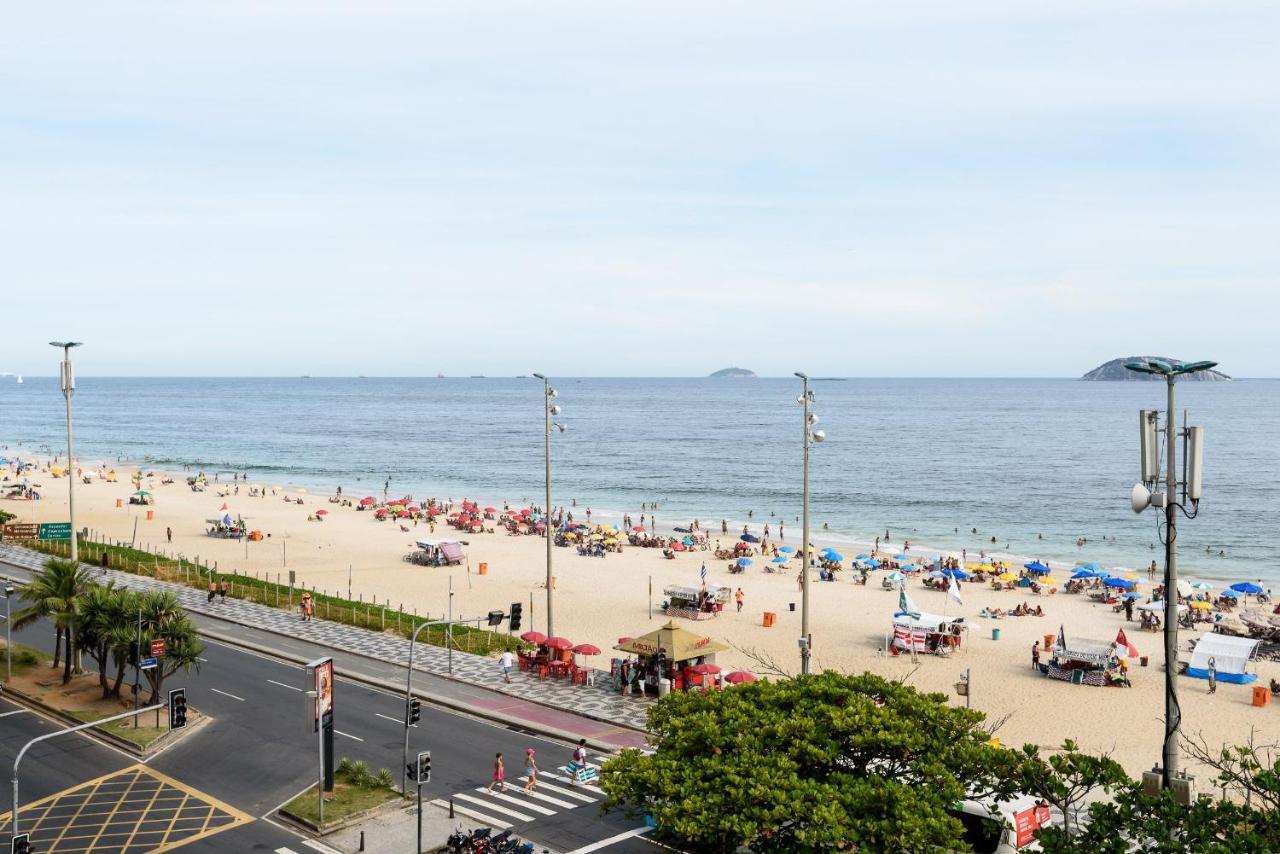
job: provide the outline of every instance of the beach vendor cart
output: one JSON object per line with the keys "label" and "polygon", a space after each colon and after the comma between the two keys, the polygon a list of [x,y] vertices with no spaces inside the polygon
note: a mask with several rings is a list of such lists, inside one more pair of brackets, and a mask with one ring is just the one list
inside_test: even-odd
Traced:
{"label": "beach vendor cart", "polygon": [[716,617],[730,600],[732,588],[717,586],[697,587],[674,585],[668,585],[663,592],[666,599],[663,605],[663,612],[670,616],[694,620],[704,620]]}
{"label": "beach vendor cart", "polygon": [[[710,682],[719,670],[714,664],[715,654],[729,649],[728,645],[679,626],[672,620],[657,630],[636,638],[624,638],[613,648],[636,658],[631,660],[614,659],[612,668],[616,686],[622,691],[644,695],[664,695],[671,690],[686,690],[712,687]],[[702,665],[712,665],[699,672],[695,669]]]}
{"label": "beach vendor cart", "polygon": [[137,490],[129,498],[129,504],[133,505],[152,506],[155,502],[153,494],[149,491],[145,490]]}
{"label": "beach vendor cart", "polygon": [[1115,643],[1074,639],[1067,641],[1064,630],[1060,630],[1049,661],[1039,665],[1040,672],[1047,677],[1078,685],[1107,686],[1130,686],[1127,665],[1123,663]]}
{"label": "beach vendor cart", "polygon": [[922,612],[910,613],[898,612],[892,619],[892,639],[889,645],[889,652],[894,655],[910,652],[947,656],[962,646],[964,636],[968,629],[963,617],[947,617]]}
{"label": "beach vendor cart", "polygon": [[463,548],[465,541],[451,540],[422,539],[416,541],[417,550],[408,554],[404,557],[404,561],[424,566],[438,566],[461,565],[465,559]]}
{"label": "beach vendor cart", "polygon": [[228,539],[239,539],[245,535],[246,529],[245,520],[241,518],[233,519],[229,512],[220,517],[211,517],[205,520],[208,526],[206,533],[209,537]]}

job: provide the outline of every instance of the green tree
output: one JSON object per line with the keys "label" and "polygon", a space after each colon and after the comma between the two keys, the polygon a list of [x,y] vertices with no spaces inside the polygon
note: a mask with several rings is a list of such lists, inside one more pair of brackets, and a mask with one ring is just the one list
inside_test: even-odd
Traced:
{"label": "green tree", "polygon": [[1044,758],[1036,745],[1024,745],[1018,757],[1019,761],[1010,768],[1019,791],[1041,798],[1060,810],[1064,817],[1064,832],[1070,836],[1077,823],[1081,803],[1098,791],[1108,792],[1131,781],[1118,763],[1106,756],[1094,756],[1080,752],[1075,742],[1067,740],[1060,751]]}
{"label": "green tree", "polygon": [[79,619],[76,634],[76,645],[96,663],[102,695],[105,700],[111,696],[111,688],[107,676],[116,630],[128,619],[130,594],[126,591],[107,585],[91,587],[81,598]]}
{"label": "green tree", "polygon": [[1013,791],[1017,753],[993,746],[982,713],[948,705],[945,694],[928,694],[868,673],[852,677],[830,672],[776,682],[763,681],[719,692],[671,694],[649,711],[649,733],[657,748],[651,755],[629,750],[603,767],[601,782],[609,805],[652,814],[658,826],[694,851],[732,852],[741,848],[763,852],[962,850],[963,827],[950,810],[967,797],[986,800],[1007,799]]}
{"label": "green tree", "polygon": [[[58,667],[60,657],[64,658],[63,684],[70,682],[74,657],[74,642],[82,595],[94,585],[88,568],[68,560],[50,558],[28,584],[22,586],[22,595],[30,604],[13,615],[13,627],[18,630],[42,618],[53,620],[55,627],[55,646],[53,666]],[[65,658],[62,654],[64,636],[66,640]]]}
{"label": "green tree", "polygon": [[169,591],[154,590],[143,593],[139,598],[142,614],[142,654],[146,654],[150,640],[161,639],[165,641],[165,650],[156,667],[144,672],[152,693],[148,703],[159,702],[165,679],[180,670],[186,672],[200,669],[199,658],[205,650],[204,644],[199,640],[196,628],[174,594]]}

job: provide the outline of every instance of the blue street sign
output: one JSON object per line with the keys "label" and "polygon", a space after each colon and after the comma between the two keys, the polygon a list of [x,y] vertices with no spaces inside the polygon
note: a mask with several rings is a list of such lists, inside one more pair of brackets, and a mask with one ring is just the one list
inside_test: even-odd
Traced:
{"label": "blue street sign", "polygon": [[140,669],[145,670],[155,668],[157,665],[157,658],[146,658],[141,661],[140,665]]}

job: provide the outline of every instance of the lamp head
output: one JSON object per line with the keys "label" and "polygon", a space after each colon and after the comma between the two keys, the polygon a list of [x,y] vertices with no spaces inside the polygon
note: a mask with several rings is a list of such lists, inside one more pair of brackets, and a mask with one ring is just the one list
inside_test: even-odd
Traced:
{"label": "lamp head", "polygon": [[550,414],[553,416],[557,416],[561,414],[562,410],[559,405],[554,405],[550,407]]}
{"label": "lamp head", "polygon": [[1137,514],[1141,513],[1151,504],[1151,493],[1143,483],[1136,483],[1131,492],[1131,509]]}
{"label": "lamp head", "polygon": [[816,430],[811,433],[812,442],[817,443],[821,443],[825,441],[826,436],[824,431],[820,430]]}
{"label": "lamp head", "polygon": [[795,372],[794,374],[796,377],[807,381],[808,379],[807,375],[803,373],[799,372]]}
{"label": "lamp head", "polygon": [[547,379],[546,376],[540,373],[533,373],[532,375],[533,377],[544,380],[544,381]]}
{"label": "lamp head", "polygon": [[552,388],[548,388],[547,395],[549,399],[554,399],[558,397],[558,393],[556,389]]}
{"label": "lamp head", "polygon": [[50,341],[50,345],[55,347],[67,349],[82,346],[82,342],[70,342]]}

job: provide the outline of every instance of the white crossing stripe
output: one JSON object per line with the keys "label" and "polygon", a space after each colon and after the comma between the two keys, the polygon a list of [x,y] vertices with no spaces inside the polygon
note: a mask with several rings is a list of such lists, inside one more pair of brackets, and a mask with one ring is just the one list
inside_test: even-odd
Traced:
{"label": "white crossing stripe", "polygon": [[[455,804],[451,805],[455,813],[467,816],[488,825],[502,829],[506,829],[511,826],[508,821],[494,818],[467,806]],[[450,808],[450,803],[443,799],[436,799],[429,802],[433,805],[446,809]]]}
{"label": "white crossing stripe", "polygon": [[[542,772],[540,776],[550,779],[559,781],[571,785],[574,789],[592,792],[603,796],[605,794],[602,789],[593,785],[582,783],[572,783],[570,777],[546,772]],[[558,770],[567,772],[566,766],[561,766]]]}
{"label": "white crossing stripe", "polygon": [[611,846],[626,839],[642,835],[649,832],[652,828],[644,827],[639,827],[579,848],[568,853],[571,854],[588,854]]}
{"label": "white crossing stripe", "polygon": [[482,788],[477,788],[475,791],[488,797],[497,799],[514,804],[523,810],[526,809],[534,811],[543,815],[552,815],[557,814],[555,810],[548,809],[542,806],[502,792],[493,791],[489,792]]}
{"label": "white crossing stripe", "polygon": [[[540,780],[537,787],[543,791],[536,790],[532,791],[527,790],[522,787],[518,788],[514,788],[510,790],[515,792],[524,797],[529,797],[559,806],[568,809],[576,808],[582,804],[562,800],[544,793],[547,788]],[[520,782],[527,782],[527,777],[521,777]]]}
{"label": "white crossing stripe", "polygon": [[298,854],[295,852],[291,849],[286,847],[281,847],[274,850],[274,854]]}
{"label": "white crossing stripe", "polygon": [[530,821],[534,820],[534,816],[528,815],[509,808],[497,805],[465,793],[458,793],[453,797],[467,801],[489,810],[512,817],[521,821]]}
{"label": "white crossing stripe", "polygon": [[[546,782],[547,772],[540,772],[537,784],[539,791],[549,792],[557,796],[562,797],[574,798],[585,803],[595,803],[599,800],[579,791],[569,788],[553,785]],[[523,776],[519,778],[521,782],[527,782],[527,777]]]}

